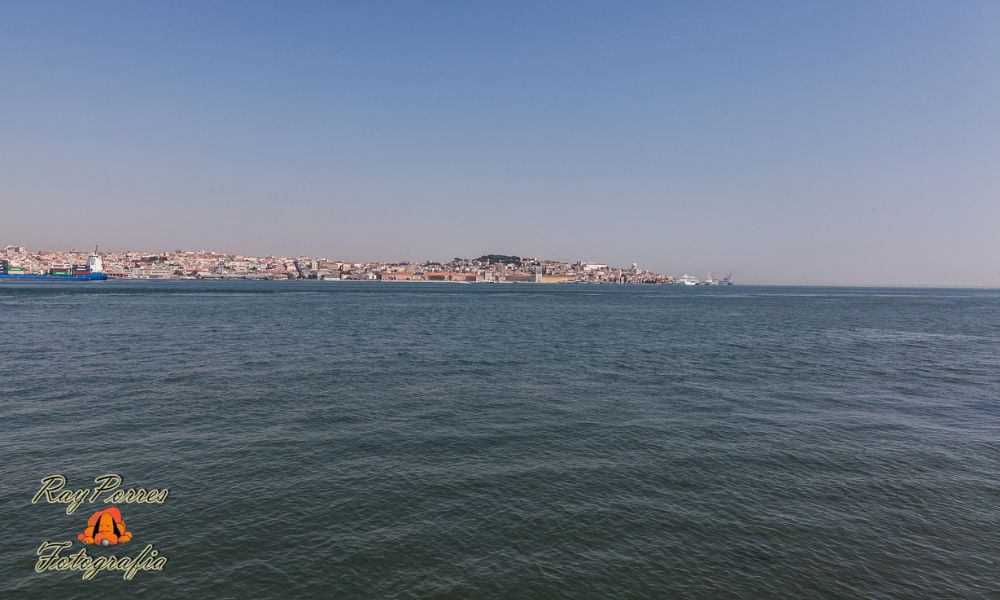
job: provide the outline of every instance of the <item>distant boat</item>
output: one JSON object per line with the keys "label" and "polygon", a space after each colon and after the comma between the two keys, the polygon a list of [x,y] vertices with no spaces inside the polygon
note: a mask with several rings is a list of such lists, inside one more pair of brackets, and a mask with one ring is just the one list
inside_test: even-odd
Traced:
{"label": "distant boat", "polygon": [[68,274],[57,273],[53,274],[19,273],[0,273],[0,279],[5,280],[46,281],[100,281],[109,279],[105,273]]}
{"label": "distant boat", "polygon": [[687,275],[689,274],[684,274],[683,276],[676,280],[676,283],[691,286],[697,285],[699,282],[697,278]]}
{"label": "distant boat", "polygon": [[6,260],[0,260],[0,280],[51,281],[94,281],[107,280],[108,276],[103,271],[103,263],[95,248],[95,252],[89,256],[87,265],[64,265],[50,268],[47,273],[25,273],[23,269],[12,265]]}

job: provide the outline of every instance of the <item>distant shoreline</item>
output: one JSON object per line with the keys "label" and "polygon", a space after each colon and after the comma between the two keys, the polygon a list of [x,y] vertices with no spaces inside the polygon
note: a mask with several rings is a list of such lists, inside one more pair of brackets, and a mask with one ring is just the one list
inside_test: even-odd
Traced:
{"label": "distant shoreline", "polygon": [[339,284],[436,284],[473,285],[477,287],[491,287],[495,285],[512,285],[537,287],[565,287],[576,286],[626,288],[737,288],[744,290],[755,288],[845,289],[904,290],[1000,291],[1000,286],[976,286],[970,285],[956,286],[917,284],[913,285],[891,284],[825,284],[743,283],[730,286],[711,286],[707,285],[687,286],[679,284],[653,283],[573,282],[548,283],[530,282],[492,282],[377,280],[335,280],[244,278],[239,277],[190,279],[184,278],[142,278],[112,277],[105,281],[76,282],[72,281],[0,280],[0,287],[7,285],[16,287],[57,285],[66,283],[98,285],[114,282],[143,283],[195,283],[252,282],[299,283],[318,284],[322,283]]}

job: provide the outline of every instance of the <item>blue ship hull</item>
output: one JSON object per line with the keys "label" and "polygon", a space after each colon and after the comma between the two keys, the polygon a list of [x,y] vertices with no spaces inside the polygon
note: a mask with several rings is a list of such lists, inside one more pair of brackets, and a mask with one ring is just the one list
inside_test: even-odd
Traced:
{"label": "blue ship hull", "polygon": [[94,273],[83,275],[58,275],[36,274],[6,274],[0,273],[0,280],[48,281],[96,281],[109,279],[105,273]]}

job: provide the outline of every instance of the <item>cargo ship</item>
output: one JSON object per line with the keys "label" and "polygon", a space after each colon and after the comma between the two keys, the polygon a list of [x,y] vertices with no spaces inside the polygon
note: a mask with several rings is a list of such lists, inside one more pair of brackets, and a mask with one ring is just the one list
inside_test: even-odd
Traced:
{"label": "cargo ship", "polygon": [[96,252],[89,256],[87,264],[83,265],[58,265],[50,267],[46,273],[26,273],[23,268],[11,265],[8,260],[0,259],[0,280],[49,281],[96,281],[109,279],[107,274],[103,272],[103,261]]}

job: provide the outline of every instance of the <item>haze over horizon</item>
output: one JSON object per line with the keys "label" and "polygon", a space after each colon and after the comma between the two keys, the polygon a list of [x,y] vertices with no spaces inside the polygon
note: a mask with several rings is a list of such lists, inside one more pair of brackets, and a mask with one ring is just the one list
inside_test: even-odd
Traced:
{"label": "haze over horizon", "polygon": [[738,283],[1000,286],[1000,2],[760,3],[466,3],[442,2],[142,4],[130,3],[7,2],[0,6],[0,242],[36,248],[205,249],[260,255],[314,255],[351,260],[446,259],[492,252],[640,266],[674,274],[734,273]]}

